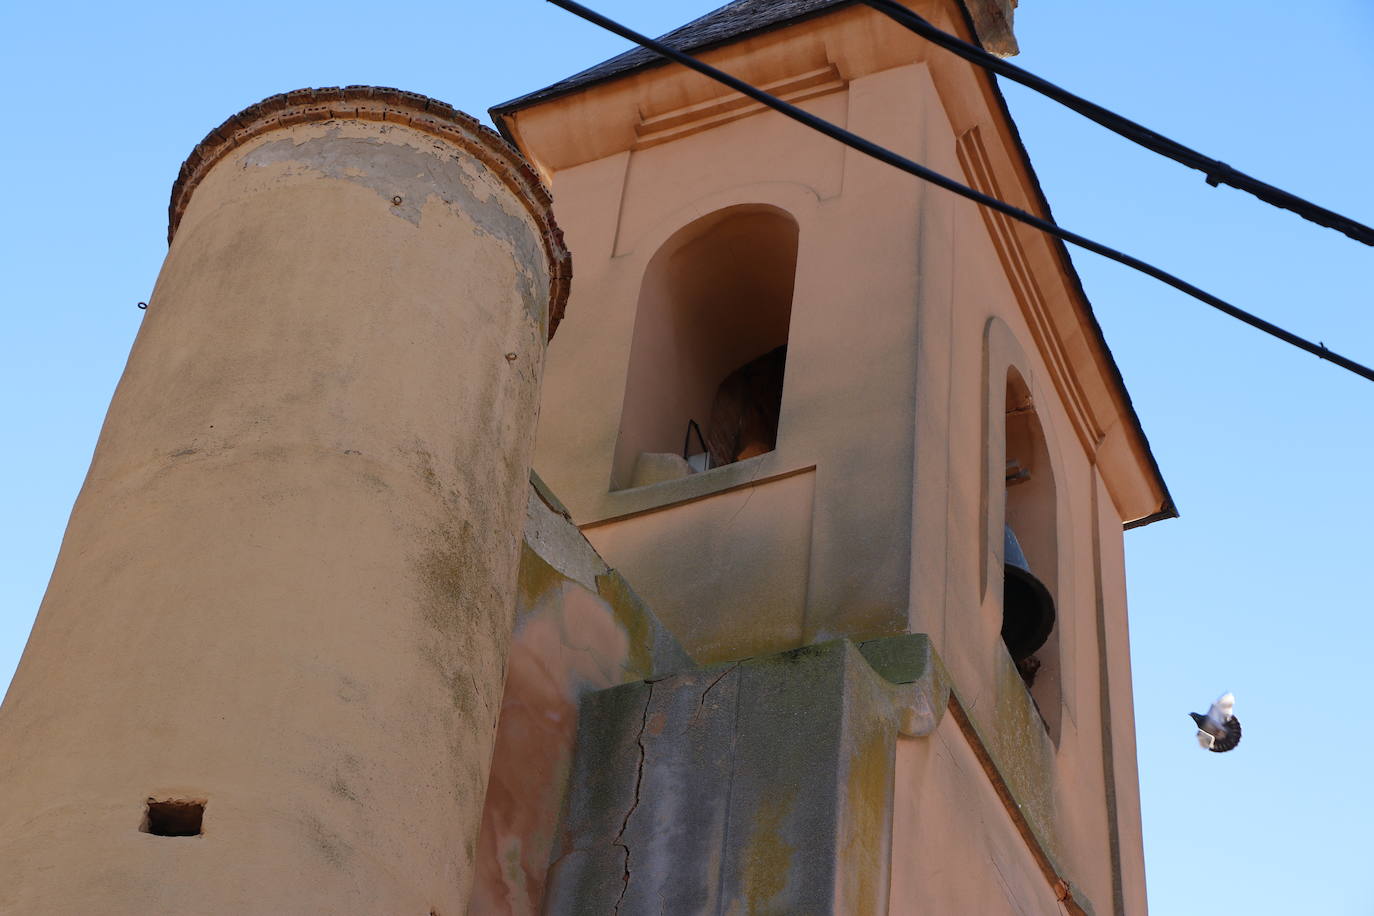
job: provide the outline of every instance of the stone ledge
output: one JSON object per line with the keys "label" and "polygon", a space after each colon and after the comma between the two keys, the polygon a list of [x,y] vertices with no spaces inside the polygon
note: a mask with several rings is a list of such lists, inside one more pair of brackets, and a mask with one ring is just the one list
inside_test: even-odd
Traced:
{"label": "stone ledge", "polygon": [[1035,861],[1060,902],[1072,916],[1094,916],[1093,904],[1066,878],[1053,840],[1053,801],[1048,792],[1050,761],[1041,759],[1042,743],[1024,740],[1039,731],[1039,719],[1008,658],[1002,680],[1015,683],[1015,689],[1004,689],[994,717],[1002,733],[992,733],[972,717],[927,634],[915,633],[860,642],[858,648],[875,672],[892,684],[903,686],[911,692],[896,695],[898,728],[906,737],[926,737],[936,729],[947,710],[951,713]]}
{"label": "stone ledge", "polygon": [[828,913],[871,913],[873,877],[886,873],[890,848],[887,832],[897,740],[931,736],[949,711],[1051,891],[1068,913],[1093,916],[1093,905],[1069,881],[1047,836],[1053,813],[1026,783],[1016,749],[974,722],[927,634],[909,634],[855,643],[841,639],[776,654],[699,668],[593,693],[583,701],[571,788],[549,877],[547,907],[560,913],[653,912],[659,905],[708,900],[774,911]]}

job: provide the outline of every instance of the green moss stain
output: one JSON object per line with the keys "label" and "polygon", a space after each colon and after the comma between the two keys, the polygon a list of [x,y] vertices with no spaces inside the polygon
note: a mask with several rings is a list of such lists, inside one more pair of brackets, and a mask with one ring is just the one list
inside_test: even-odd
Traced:
{"label": "green moss stain", "polygon": [[997,668],[994,686],[994,702],[988,712],[963,705],[970,722],[982,742],[988,749],[998,770],[1020,809],[1042,845],[1053,858],[1059,854],[1054,815],[1053,778],[1053,747],[1023,682],[1008,657]]}
{"label": "green moss stain", "polygon": [[499,856],[499,860],[503,881],[511,897],[516,900],[528,900],[529,894],[523,860],[523,851],[520,837],[508,837]]}
{"label": "green moss stain", "polygon": [[597,576],[596,582],[599,596],[609,605],[617,622],[626,632],[629,642],[628,657],[625,666],[627,678],[649,678],[654,672],[654,626],[647,608],[622,575],[612,569],[609,573]]}
{"label": "green moss stain", "polygon": [[337,868],[344,868],[352,854],[353,848],[338,835],[326,827],[320,819],[313,815],[308,814],[303,817],[303,825],[311,845],[328,864]]}
{"label": "green moss stain", "polygon": [[432,533],[429,549],[422,554],[416,569],[426,596],[422,607],[425,622],[434,629],[465,642],[470,638],[473,621],[468,609],[469,602],[477,597],[473,592],[472,583],[481,570],[469,568],[473,551],[473,534],[470,523],[465,520],[458,526],[447,526]]}
{"label": "green moss stain", "polygon": [[524,614],[538,606],[547,595],[570,580],[546,561],[527,543],[523,543],[519,568],[517,611],[517,615]]}
{"label": "green moss stain", "polygon": [[884,727],[873,727],[862,740],[849,761],[845,800],[848,828],[841,868],[848,871],[847,881],[848,899],[845,911],[855,913],[878,913],[880,896],[878,879],[884,872],[882,858],[885,852],[883,840],[888,834],[887,822],[894,765],[894,750]]}
{"label": "green moss stain", "polygon": [[418,649],[421,660],[431,668],[437,681],[436,689],[444,689],[453,713],[437,724],[448,744],[453,770],[448,781],[455,800],[467,805],[484,792],[486,761],[473,759],[467,748],[472,736],[490,733],[498,719],[503,673],[494,678],[486,677],[487,666],[503,656],[511,622],[499,611],[509,598],[497,593],[494,577],[484,557],[482,540],[469,521],[464,520],[432,530],[426,539],[428,547],[415,558],[413,571],[417,581],[420,618],[429,632],[421,639]]}
{"label": "green moss stain", "polygon": [[825,643],[805,646],[782,653],[776,656],[780,662],[791,665],[798,664],[814,658],[818,658],[825,655],[834,645],[833,641]]}
{"label": "green moss stain", "polygon": [[745,912],[749,914],[780,912],[778,908],[770,904],[785,891],[791,875],[793,859],[797,849],[787,838],[786,825],[795,803],[794,794],[778,798],[773,804],[762,806],[755,820],[747,849],[743,855],[744,869],[743,877]]}
{"label": "green moss stain", "polygon": [[443,488],[434,467],[434,459],[431,453],[418,443],[411,448],[402,452],[409,457],[411,466],[427,489],[444,496]]}
{"label": "green moss stain", "polygon": [[331,793],[340,798],[350,802],[357,803],[358,799],[357,795],[343,779],[342,777],[336,776],[331,782],[329,788]]}
{"label": "green moss stain", "polygon": [[865,641],[858,645],[859,650],[878,674],[893,684],[904,684],[916,682],[933,674],[932,668],[937,665],[928,635],[921,633],[914,633]]}

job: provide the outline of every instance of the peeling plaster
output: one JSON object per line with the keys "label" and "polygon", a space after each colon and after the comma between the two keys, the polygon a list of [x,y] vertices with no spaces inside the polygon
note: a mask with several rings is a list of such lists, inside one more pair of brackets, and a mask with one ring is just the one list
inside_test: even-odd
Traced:
{"label": "peeling plaster", "polygon": [[373,191],[386,202],[391,213],[419,227],[424,206],[436,195],[458,215],[471,222],[479,233],[504,242],[514,250],[513,261],[521,273],[521,298],[532,319],[541,327],[546,327],[545,311],[549,296],[547,279],[527,266],[544,262],[545,254],[539,237],[523,214],[512,213],[503,206],[503,198],[482,185],[484,176],[461,156],[434,142],[433,152],[372,137],[345,137],[338,126],[328,128],[323,135],[299,141],[290,137],[271,141],[252,149],[243,158],[241,167],[294,166],[318,173],[326,177],[353,182]]}

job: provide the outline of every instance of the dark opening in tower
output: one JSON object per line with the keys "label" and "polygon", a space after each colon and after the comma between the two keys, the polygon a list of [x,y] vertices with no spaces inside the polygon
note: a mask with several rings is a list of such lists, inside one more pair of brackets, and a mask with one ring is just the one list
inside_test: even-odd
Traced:
{"label": "dark opening in tower", "polygon": [[675,233],[649,263],[641,288],[611,485],[613,489],[641,486],[710,469],[771,451],[776,448],[798,246],[798,225],[787,213],[766,206],[735,206],[704,216]]}
{"label": "dark opening in tower", "polygon": [[1044,434],[1030,391],[1020,373],[1011,369],[1006,382],[1005,447],[1006,468],[1005,537],[1005,573],[1003,597],[1003,639],[1044,720],[1051,737],[1058,741],[1062,701],[1057,600],[1058,544],[1056,488],[1054,473]]}

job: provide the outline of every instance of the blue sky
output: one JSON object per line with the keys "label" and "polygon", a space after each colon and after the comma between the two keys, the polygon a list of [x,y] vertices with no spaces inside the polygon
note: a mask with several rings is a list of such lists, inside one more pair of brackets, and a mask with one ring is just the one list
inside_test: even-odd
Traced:
{"label": "blue sky", "polygon": [[[1136,708],[1151,906],[1157,914],[1374,914],[1366,857],[1374,812],[1366,777],[1374,747],[1361,700],[1374,634],[1368,484],[1374,447],[1374,386],[1270,339],[1128,270],[1082,253],[1074,256],[1183,517],[1127,534]],[[0,686],[7,684],[35,614],[110,398],[165,252],[166,198],[182,158],[223,117],[271,93],[307,86],[367,83],[397,86],[441,98],[473,114],[617,53],[625,44],[540,1],[282,5],[246,0],[236,4],[6,4],[0,8],[0,73],[11,90],[0,157],[11,182],[0,238],[7,306],[0,341],[0,467],[6,520],[0,528]],[[1257,176],[1373,224],[1374,5],[1365,0],[1102,3],[1026,0],[1017,16],[1023,66]],[[1367,363],[1374,363],[1373,251],[1137,149],[1014,85],[1005,90],[1060,223],[1160,265],[1248,309]],[[1235,690],[1247,737],[1235,754],[1201,753],[1186,716],[1224,690]],[[600,0],[598,9],[655,35],[717,6],[713,0]]]}

